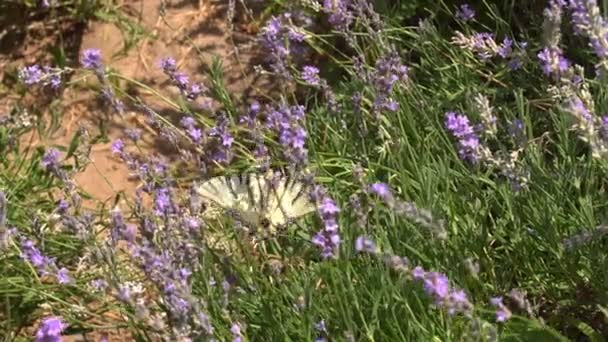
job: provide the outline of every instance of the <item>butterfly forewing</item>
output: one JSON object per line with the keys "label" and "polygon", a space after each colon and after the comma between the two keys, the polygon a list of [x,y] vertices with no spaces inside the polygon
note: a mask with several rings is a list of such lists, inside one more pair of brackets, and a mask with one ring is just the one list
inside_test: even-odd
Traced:
{"label": "butterfly forewing", "polygon": [[209,201],[211,201],[222,207],[227,208],[233,208],[234,204],[237,199],[234,193],[231,188],[228,184],[227,178],[223,177],[215,177],[205,182],[198,187],[198,192],[200,196]]}

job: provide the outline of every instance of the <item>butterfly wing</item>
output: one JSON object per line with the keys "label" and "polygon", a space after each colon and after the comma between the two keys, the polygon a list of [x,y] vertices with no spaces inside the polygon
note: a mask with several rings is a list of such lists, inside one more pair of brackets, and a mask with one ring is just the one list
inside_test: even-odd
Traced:
{"label": "butterfly wing", "polygon": [[269,190],[268,215],[272,225],[277,226],[283,225],[290,220],[300,217],[312,212],[316,209],[309,199],[307,187],[302,183],[288,177],[283,177]]}
{"label": "butterfly wing", "polygon": [[253,183],[259,184],[260,181],[256,179],[255,175],[224,176],[215,177],[205,182],[197,188],[198,194],[207,201],[210,201],[225,209],[233,210],[237,212],[241,219],[252,225],[257,225],[260,217],[261,199],[262,195],[259,187],[252,184]]}
{"label": "butterfly wing", "polygon": [[316,208],[308,198],[308,188],[302,183],[288,177],[283,176],[275,180],[267,180],[264,175],[249,174],[237,176],[216,177],[209,180],[197,188],[199,195],[205,199],[212,202],[225,209],[235,210],[243,220],[252,225],[257,227],[263,217],[267,218],[273,227],[282,226],[292,219],[298,218],[316,210]]}
{"label": "butterfly wing", "polygon": [[223,208],[232,209],[238,199],[232,190],[231,192],[231,184],[229,184],[229,178],[225,177],[214,177],[198,186],[196,190],[201,197],[218,205]]}

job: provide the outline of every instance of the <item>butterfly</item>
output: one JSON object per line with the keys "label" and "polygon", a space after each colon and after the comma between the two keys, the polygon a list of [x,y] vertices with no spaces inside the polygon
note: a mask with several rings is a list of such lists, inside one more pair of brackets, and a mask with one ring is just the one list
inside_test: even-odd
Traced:
{"label": "butterfly", "polygon": [[282,227],[293,220],[313,212],[317,209],[309,198],[309,187],[294,178],[279,174],[277,178],[272,173],[262,174],[251,173],[229,176],[222,176],[211,178],[194,189],[203,199],[224,209],[235,212],[240,219],[254,229],[261,227],[272,233],[278,228]]}

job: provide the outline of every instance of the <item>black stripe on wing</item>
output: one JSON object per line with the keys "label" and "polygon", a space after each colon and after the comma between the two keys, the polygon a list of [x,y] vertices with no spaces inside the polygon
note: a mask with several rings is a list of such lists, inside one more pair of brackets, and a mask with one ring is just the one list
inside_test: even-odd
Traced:
{"label": "black stripe on wing", "polygon": [[233,183],[232,181],[234,178],[234,176],[226,176],[223,178],[227,188],[228,188],[234,199],[235,200],[237,200],[238,196],[236,189],[233,187]]}

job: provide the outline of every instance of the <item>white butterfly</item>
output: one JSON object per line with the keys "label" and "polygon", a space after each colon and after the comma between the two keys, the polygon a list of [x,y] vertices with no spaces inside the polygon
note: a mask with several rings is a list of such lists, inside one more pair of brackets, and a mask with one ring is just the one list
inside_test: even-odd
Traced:
{"label": "white butterfly", "polygon": [[262,227],[272,232],[294,219],[310,213],[316,210],[315,205],[309,200],[309,188],[300,182],[285,176],[275,177],[251,173],[237,176],[221,176],[212,178],[195,188],[203,199],[211,202],[224,209],[231,210],[237,213],[240,219],[253,228]]}

